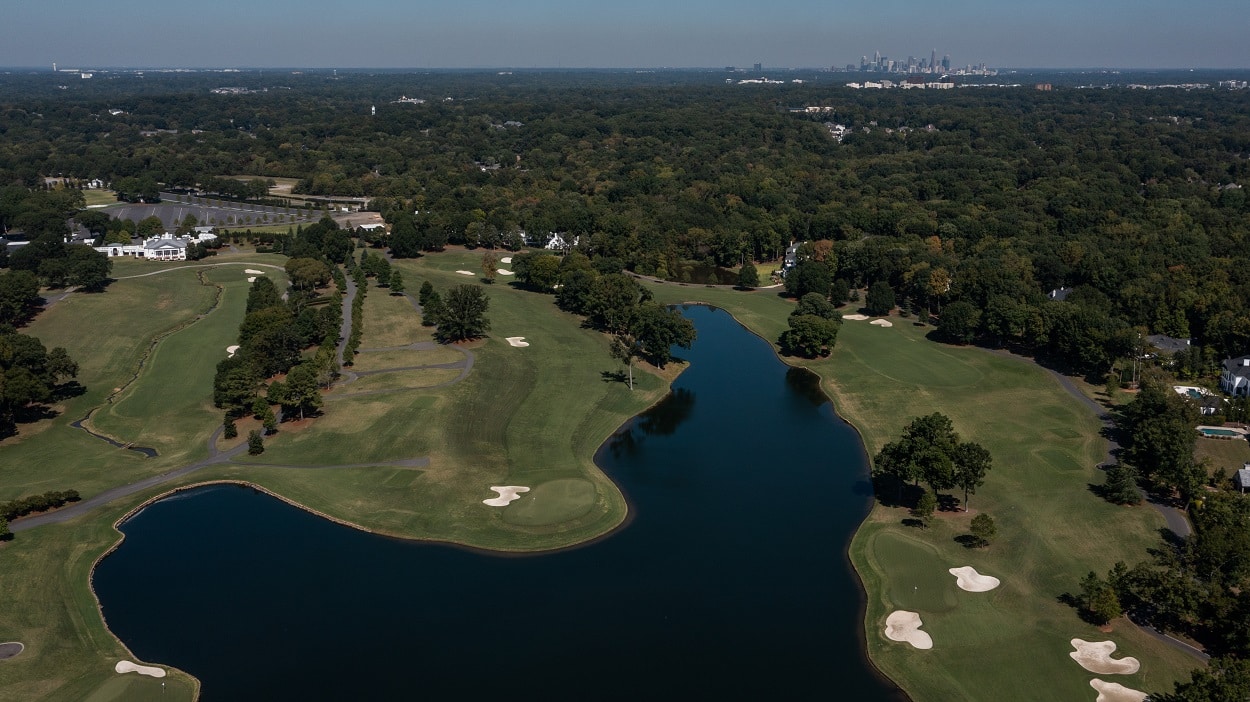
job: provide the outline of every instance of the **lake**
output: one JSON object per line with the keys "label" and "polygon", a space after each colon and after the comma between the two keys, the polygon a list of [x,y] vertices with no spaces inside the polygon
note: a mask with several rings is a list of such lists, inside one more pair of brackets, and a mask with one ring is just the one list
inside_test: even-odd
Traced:
{"label": "lake", "polygon": [[851,536],[872,505],[866,457],[856,433],[836,416],[813,375],[780,364],[768,345],[718,309],[690,306],[682,311],[697,324],[698,341],[680,355],[692,362],[667,399],[626,425],[600,449],[595,459],[629,499],[633,518],[613,535],[581,548],[535,556],[499,556],[453,547],[378,537],[328,522],[247,487],[215,486],[185,492],[149,506],[124,524],[125,543],[98,566],[93,581],[110,628],[143,660],[182,668],[203,681],[202,700],[526,699],[577,700],[661,698],[903,700],[903,696],[873,671],[862,651],[862,593],[845,553]]}

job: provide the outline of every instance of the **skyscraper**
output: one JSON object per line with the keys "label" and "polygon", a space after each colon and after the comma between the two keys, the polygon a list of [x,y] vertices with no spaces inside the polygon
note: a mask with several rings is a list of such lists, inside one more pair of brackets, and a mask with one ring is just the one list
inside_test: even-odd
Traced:
{"label": "skyscraper", "polygon": [[931,73],[936,71],[937,62],[936,51],[935,47],[931,52],[931,57],[928,66]]}

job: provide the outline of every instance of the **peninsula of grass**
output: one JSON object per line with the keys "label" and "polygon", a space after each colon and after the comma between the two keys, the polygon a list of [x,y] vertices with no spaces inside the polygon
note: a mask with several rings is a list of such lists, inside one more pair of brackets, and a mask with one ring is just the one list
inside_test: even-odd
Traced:
{"label": "peninsula of grass", "polygon": [[[1060,596],[1077,592],[1079,579],[1091,570],[1103,573],[1117,560],[1131,564],[1148,558],[1147,549],[1158,545],[1162,517],[1148,507],[1119,507],[1099,499],[1088,488],[1104,480],[1097,467],[1106,453],[1097,417],[1073,398],[1044,370],[1026,360],[933,342],[924,337],[933,327],[917,327],[909,320],[895,318],[891,329],[853,321],[844,321],[832,356],[816,361],[789,360],[819,373],[839,412],[859,430],[870,456],[895,437],[912,418],[937,411],[949,416],[963,439],[979,442],[993,453],[994,468],[971,502],[973,512],[941,512],[928,530],[905,526],[906,510],[877,504],[852,541],[850,555],[868,594],[865,627],[869,656],[877,667],[903,687],[914,700],[1043,700],[1088,698],[1090,675],[1067,658],[1070,638],[1117,641],[1119,651],[1142,660],[1142,671],[1116,681],[1142,691],[1167,691],[1199,663],[1120,618],[1107,633],[1083,622]],[[769,290],[747,291],[654,283],[650,288],[661,302],[702,301],[724,308],[766,339],[776,342],[792,304]],[[920,612],[934,649],[923,652],[884,638],[885,617],[897,608]],[[965,565],[1002,579],[1002,587],[984,595],[955,591],[947,568]],[[997,520],[1000,536],[988,549],[967,549],[957,541],[976,512],[987,512]]]}
{"label": "peninsula of grass", "polygon": [[[442,383],[460,371],[434,368],[381,373],[383,363],[362,352],[355,360],[373,373],[328,395],[323,416],[298,431],[281,430],[267,441],[265,454],[239,463],[298,465],[383,463],[428,456],[429,466],[418,468],[384,466],[310,471],[268,466],[214,468],[206,475],[243,478],[334,518],[389,535],[446,541],[482,548],[511,551],[538,551],[574,545],[608,532],[626,518],[627,506],[619,490],[591,461],[595,450],[616,428],[663,395],[669,380],[639,371],[633,393],[623,383],[604,380],[604,372],[618,370],[604,335],[581,327],[581,319],[555,308],[553,297],[500,283],[483,286],[490,297],[490,336],[464,346],[476,358],[471,372],[460,382],[426,390],[415,386]],[[430,339],[410,301],[373,288],[365,301],[365,325],[361,348],[388,348]],[[478,268],[481,252],[453,251],[397,264],[411,290],[429,279],[441,291],[460,284],[483,285],[454,271]],[[381,355],[398,368],[455,361],[446,347]],[[505,508],[483,506],[491,485],[524,485],[533,490]],[[503,339],[523,335],[531,346],[517,349]],[[388,390],[385,394],[351,395],[362,390]]]}

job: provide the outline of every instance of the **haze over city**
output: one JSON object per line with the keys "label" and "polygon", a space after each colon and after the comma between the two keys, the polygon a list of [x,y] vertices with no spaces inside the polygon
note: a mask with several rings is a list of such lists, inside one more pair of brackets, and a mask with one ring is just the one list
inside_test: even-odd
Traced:
{"label": "haze over city", "polygon": [[1061,0],[1023,4],[972,0],[953,0],[937,6],[904,0],[834,4],[810,0],[662,2],[655,0],[608,4],[558,0],[464,0],[457,3],[307,0],[224,0],[208,5],[70,0],[51,7],[35,0],[12,0],[4,5],[8,38],[0,47],[0,65],[16,66],[175,67],[638,67],[714,67],[762,64],[765,68],[846,66],[875,51],[905,59],[907,55],[949,54],[956,65],[984,63],[998,67],[1250,68],[1250,45],[1244,41],[1244,4],[1233,0],[1195,0],[1182,4],[1160,0],[1112,0],[1096,3]]}

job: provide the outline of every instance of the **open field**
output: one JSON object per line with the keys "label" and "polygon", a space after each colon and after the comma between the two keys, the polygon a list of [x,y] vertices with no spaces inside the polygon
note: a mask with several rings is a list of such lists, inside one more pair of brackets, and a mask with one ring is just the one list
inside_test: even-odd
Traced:
{"label": "open field", "polygon": [[[865,628],[871,659],[917,700],[984,699],[1087,699],[1089,676],[1066,656],[1069,638],[1114,639],[1124,653],[1142,659],[1142,671],[1118,681],[1136,689],[1166,691],[1199,662],[1152,639],[1125,620],[1117,620],[1108,635],[1085,623],[1058,597],[1077,590],[1079,579],[1090,570],[1105,572],[1117,559],[1133,563],[1147,558],[1146,549],[1158,543],[1162,517],[1147,507],[1117,507],[1095,497],[1087,486],[1103,482],[1096,468],[1105,450],[1097,419],[1069,396],[1044,370],[1022,360],[995,355],[979,349],[944,346],[925,339],[925,329],[896,318],[892,329],[851,321],[843,323],[836,349],[829,359],[798,363],[820,373],[840,413],[859,429],[872,455],[914,417],[939,410],[951,418],[962,438],[979,442],[992,452],[995,467],[971,502],[973,510],[989,512],[999,525],[999,539],[987,549],[967,550],[954,539],[966,532],[971,513],[941,512],[929,530],[903,526],[906,511],[877,505],[852,542],[851,557],[869,593]],[[702,300],[725,308],[772,342],[782,332],[790,304],[768,291],[745,292],[689,286],[651,285],[657,299],[667,302]],[[907,608],[920,612],[935,648],[922,652],[887,640],[881,632],[888,612]],[[1000,589],[980,595],[954,591],[954,607],[945,593],[954,579],[944,569],[966,565],[1004,580]],[[913,582],[911,595],[894,581]]]}
{"label": "open field", "polygon": [[1243,439],[1236,439],[1232,440],[1204,438],[1200,437],[1197,441],[1195,451],[1195,459],[1200,460],[1205,459],[1209,461],[1210,467],[1215,474],[1231,478],[1233,472],[1244,467],[1245,463],[1250,463],[1250,443]]}
{"label": "open field", "polygon": [[84,189],[82,191],[86,205],[89,207],[95,206],[116,204],[118,202],[115,191],[103,189]]}
{"label": "open field", "polygon": [[[361,348],[382,348],[405,345],[418,342],[433,341],[433,327],[425,327],[420,325],[421,318],[407,297],[389,294],[389,290],[376,288],[371,286],[364,307],[364,332]],[[419,285],[412,286],[406,283],[405,288],[411,287],[414,295]]]}

